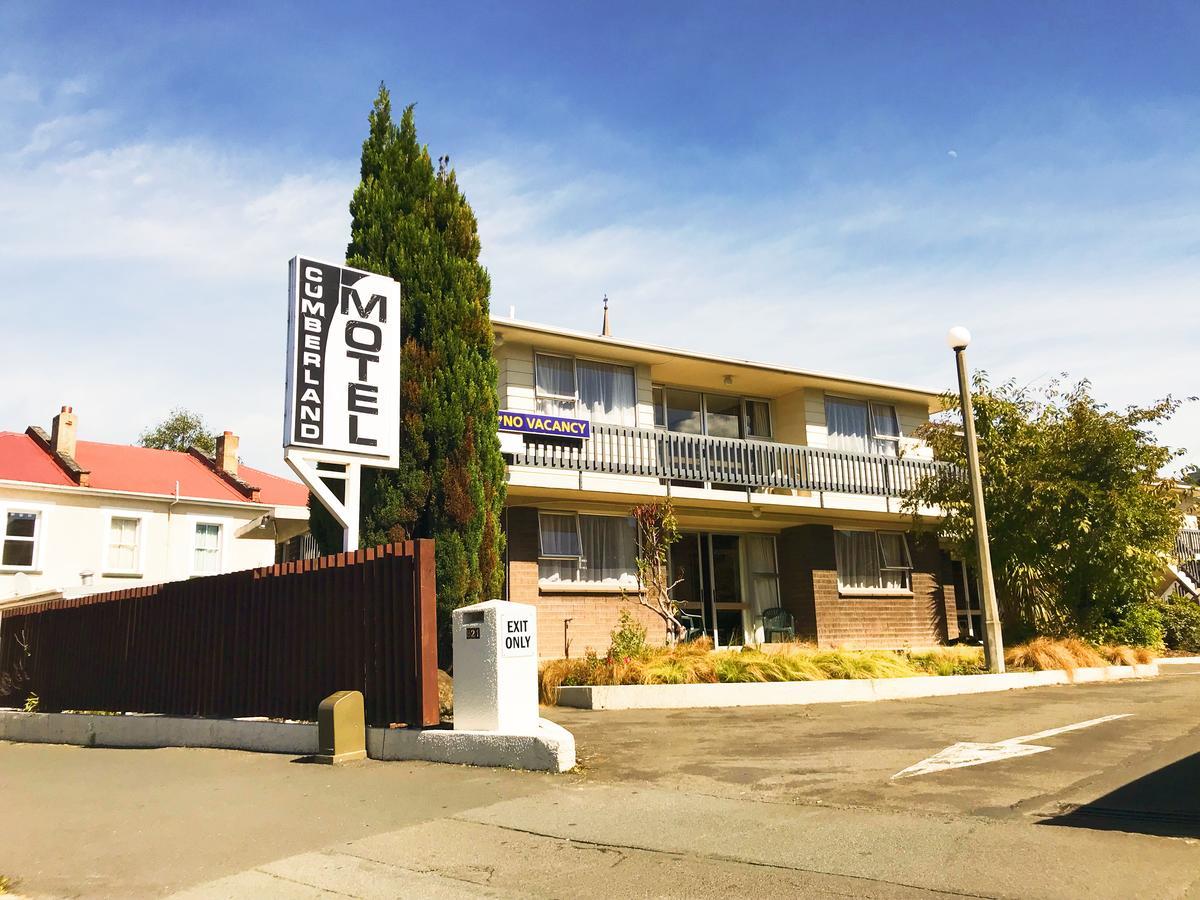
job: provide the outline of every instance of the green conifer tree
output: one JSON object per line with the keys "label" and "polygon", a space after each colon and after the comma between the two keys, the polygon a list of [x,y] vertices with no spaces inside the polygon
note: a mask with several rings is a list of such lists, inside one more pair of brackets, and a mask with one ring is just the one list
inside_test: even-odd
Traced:
{"label": "green conifer tree", "polygon": [[400,465],[398,470],[364,469],[360,531],[363,546],[412,538],[433,538],[436,542],[438,599],[443,610],[500,596],[504,540],[501,525],[506,479],[496,430],[497,372],[489,310],[490,278],[479,261],[480,245],[476,220],[445,157],[434,168],[427,149],[418,142],[412,105],[405,110],[398,126],[393,122],[389,93],[382,83],[369,118],[370,130],[362,149],[360,183],[351,199],[352,231],[346,254],[348,265],[395,278],[402,287],[402,365]]}

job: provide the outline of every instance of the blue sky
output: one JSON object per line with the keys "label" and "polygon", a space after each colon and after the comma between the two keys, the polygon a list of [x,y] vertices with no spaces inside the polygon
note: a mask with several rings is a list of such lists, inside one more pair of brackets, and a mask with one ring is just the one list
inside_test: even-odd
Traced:
{"label": "blue sky", "polygon": [[[416,101],[419,131],[434,155],[449,153],[478,215],[496,310],[558,325],[595,329],[603,293],[609,293],[617,335],[794,365],[945,387],[954,374],[941,335],[958,321],[973,329],[972,364],[1027,384],[1064,372],[1093,380],[1098,396],[1115,406],[1199,393],[1197,295],[1200,278],[1200,97],[1193,50],[1200,42],[1200,7],[1193,3],[515,4],[321,4],[7,4],[0,7],[0,259],[7,275],[0,428],[47,422],[60,403],[77,407],[83,437],[126,442],[176,404],[200,410],[214,426],[239,431],[245,460],[278,471],[286,258],[299,250],[332,258],[343,252],[366,112],[381,79],[399,104]],[[1200,411],[1190,405],[1160,435],[1200,462]]]}

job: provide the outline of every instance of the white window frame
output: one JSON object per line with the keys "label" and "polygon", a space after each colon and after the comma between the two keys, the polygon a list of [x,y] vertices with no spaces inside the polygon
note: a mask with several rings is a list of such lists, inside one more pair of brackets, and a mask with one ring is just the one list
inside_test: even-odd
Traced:
{"label": "white window frame", "polygon": [[[191,518],[191,540],[189,546],[189,567],[190,577],[201,577],[224,573],[228,550],[227,535],[229,530],[225,521],[217,518],[197,516]],[[198,525],[214,525],[218,527],[217,546],[217,567],[215,571],[202,571],[197,569],[195,554],[197,549],[196,545],[197,529]]]}
{"label": "white window frame", "polygon": [[[912,596],[912,559],[908,541],[908,532],[897,529],[880,529],[845,527],[835,527],[835,565],[837,576],[839,595],[850,597],[875,596]],[[843,564],[837,552],[836,531],[844,532],[869,533],[873,535],[878,569],[881,586],[864,588],[845,586],[842,581]],[[898,534],[902,537],[904,554],[908,566],[885,566],[883,549],[879,538],[880,534]],[[900,588],[882,587],[883,572],[903,572],[904,586]]]}
{"label": "white window frame", "polygon": [[[825,400],[831,399],[847,403],[861,404],[866,406],[867,432],[867,441],[876,440],[888,441],[896,445],[896,456],[899,457],[900,443],[904,435],[900,420],[898,406],[893,402],[888,402],[867,398],[850,396],[826,391],[823,396]],[[874,422],[874,408],[881,406],[890,407],[896,422],[897,435],[881,435],[876,432]],[[826,422],[826,432],[828,435],[828,413],[822,404]],[[866,453],[873,453],[869,448]]]}
{"label": "white window frame", "polygon": [[[630,363],[582,355],[574,355],[550,351],[534,350],[534,386],[535,408],[540,414],[539,401],[544,398],[561,402],[570,401],[573,405],[572,418],[592,420],[590,408],[585,415],[581,415],[582,400],[580,396],[578,373],[578,362],[592,363],[630,370],[633,379],[634,417],[635,427],[640,426],[640,408],[638,398],[638,380],[637,365]],[[575,392],[573,396],[541,393],[537,386],[537,360],[538,356],[569,360],[572,364],[572,375]]]}
{"label": "white window frame", "polygon": [[[579,576],[583,569],[584,558],[580,522],[580,517],[627,519],[629,516],[607,513],[599,513],[570,511],[544,510],[538,509],[538,541],[539,587],[554,592],[591,591],[610,593],[625,591],[641,591],[640,584],[610,583],[581,580]],[[580,550],[579,555],[543,553],[542,544],[542,530],[541,521],[543,515],[575,518],[576,535]],[[540,564],[542,559],[551,560],[575,560],[576,580],[556,582],[542,579],[540,573]]]}
{"label": "white window frame", "polygon": [[[536,411],[541,413],[539,400],[546,399],[562,402],[569,401],[572,405],[573,417],[577,417],[579,409],[577,362],[576,357],[565,354],[534,350],[534,370],[533,374],[535,406]],[[574,391],[574,395],[564,395],[548,393],[544,393],[538,388],[537,367],[538,357],[544,357],[570,361],[572,365],[572,376]]]}
{"label": "white window frame", "polygon": [[[0,502],[0,573],[18,573],[41,574],[43,558],[47,539],[47,513],[51,507],[49,505],[19,501]],[[22,538],[10,538],[19,542],[31,542],[33,546],[32,564],[28,566],[6,565],[2,564],[3,544],[10,540],[7,534],[8,513],[31,513],[36,515],[33,540]]]}
{"label": "white window frame", "polygon": [[[663,425],[654,424],[655,428],[661,431],[670,431],[667,424],[665,392],[670,389],[700,394],[701,436],[708,436],[708,396],[736,397],[739,403],[740,429],[744,435],[743,440],[774,442],[775,413],[772,399],[765,397],[703,390],[698,388],[660,382],[653,382],[651,387],[652,393],[657,390],[661,393],[660,403],[654,404],[654,415],[655,421],[661,412]],[[766,404],[771,433],[764,436],[748,436],[748,419],[747,402],[760,402]]]}
{"label": "white window frame", "polygon": [[[145,510],[138,510],[114,508],[102,508],[101,511],[104,524],[101,548],[101,574],[106,577],[142,577],[144,573],[144,565],[146,545],[146,520],[149,513]],[[113,566],[110,557],[112,524],[114,519],[132,519],[137,521],[135,553],[135,563],[133,569],[120,569]]]}

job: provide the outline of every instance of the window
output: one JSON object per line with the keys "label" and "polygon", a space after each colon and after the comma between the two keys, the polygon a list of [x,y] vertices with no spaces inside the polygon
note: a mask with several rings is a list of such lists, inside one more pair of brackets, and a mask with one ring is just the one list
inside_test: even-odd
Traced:
{"label": "window", "polygon": [[898,455],[900,431],[894,405],[825,396],[825,407],[829,449],[894,456]]}
{"label": "window", "polygon": [[16,569],[33,570],[37,568],[42,516],[42,512],[34,510],[13,509],[6,512],[2,554],[0,552],[0,566],[6,569]]}
{"label": "window", "polygon": [[769,402],[762,400],[745,399],[744,403],[745,411],[745,433],[747,438],[770,439],[772,435],[772,428]]}
{"label": "window", "polygon": [[635,527],[628,517],[583,515],[543,512],[539,516],[539,582],[554,584],[591,584],[637,588]]}
{"label": "window", "polygon": [[770,403],[765,400],[715,394],[708,394],[697,391],[654,385],[653,390],[653,401],[655,409],[655,425],[673,432],[733,438],[770,439],[772,435]]}
{"label": "window", "polygon": [[621,425],[632,427],[637,425],[636,391],[634,370],[626,366],[536,353],[535,362],[535,383],[538,411],[547,415],[587,418],[594,423]]}
{"label": "window", "polygon": [[134,573],[140,570],[139,538],[141,521],[138,517],[113,515],[110,519],[105,571],[117,573]]}
{"label": "window", "polygon": [[778,568],[775,538],[770,535],[746,535],[744,539],[750,594],[751,607],[753,614],[754,641],[761,643],[766,639],[762,629],[762,616],[765,611],[780,606],[780,593]]}
{"label": "window", "polygon": [[835,543],[839,588],[845,590],[909,590],[911,563],[905,534],[901,532],[835,530]]}
{"label": "window", "polygon": [[222,526],[217,523],[198,522],[195,527],[195,535],[193,569],[194,574],[201,575],[220,573],[221,568],[221,538]]}

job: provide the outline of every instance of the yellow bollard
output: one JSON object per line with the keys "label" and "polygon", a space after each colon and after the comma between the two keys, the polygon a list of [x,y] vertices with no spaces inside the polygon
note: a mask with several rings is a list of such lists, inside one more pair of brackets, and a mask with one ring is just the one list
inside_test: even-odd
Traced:
{"label": "yellow bollard", "polygon": [[318,762],[328,764],[338,764],[366,758],[364,698],[360,691],[339,691],[324,699],[318,707],[318,754],[313,758]]}

